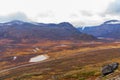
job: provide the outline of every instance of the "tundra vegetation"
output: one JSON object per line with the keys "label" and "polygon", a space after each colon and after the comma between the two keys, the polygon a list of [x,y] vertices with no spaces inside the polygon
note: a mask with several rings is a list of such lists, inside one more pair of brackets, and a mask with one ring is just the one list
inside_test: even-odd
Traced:
{"label": "tundra vegetation", "polygon": [[[32,57],[43,54],[47,54],[49,57],[49,59],[42,61],[39,63],[27,66],[25,66],[9,70],[4,72],[0,72],[0,80],[86,80],[88,79],[93,80],[97,79],[104,80],[108,79],[117,75],[120,73],[120,67],[112,73],[103,77],[101,77],[101,68],[107,64],[110,64],[114,62],[120,63],[120,43],[116,42],[101,42],[97,41],[89,42],[85,42],[79,41],[81,42],[67,41],[49,41],[47,42],[42,42],[42,44],[38,43],[30,44],[31,43],[27,44],[23,43],[14,45],[8,44],[10,45],[4,46],[5,47],[1,50],[4,50],[4,53],[1,53],[0,66],[0,71],[4,70],[18,66],[27,64],[31,64],[29,61]],[[13,61],[14,56],[16,56],[18,57],[14,60]],[[5,43],[0,43],[3,44]],[[65,46],[60,46],[63,45]]]}

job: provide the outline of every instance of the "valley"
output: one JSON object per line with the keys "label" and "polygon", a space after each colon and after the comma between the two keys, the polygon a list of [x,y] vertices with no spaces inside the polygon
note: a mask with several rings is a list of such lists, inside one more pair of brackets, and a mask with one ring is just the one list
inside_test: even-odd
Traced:
{"label": "valley", "polygon": [[120,67],[113,73],[108,75],[104,77],[101,76],[101,68],[106,65],[115,62],[120,63],[120,43],[119,39],[113,39],[104,37],[100,38],[102,36],[94,36],[90,34],[80,31],[71,24],[67,22],[57,23],[59,24],[50,23],[46,24],[42,23],[33,23],[16,20],[5,23],[0,23],[0,80],[106,80],[112,78],[110,77],[118,76],[120,73]]}
{"label": "valley", "polygon": [[[98,41],[86,42],[66,41],[57,41],[55,42],[49,41],[46,43],[47,42],[40,44],[42,43],[36,44],[27,44],[29,47],[23,49],[21,48],[15,50],[14,48],[6,48],[10,51],[17,51],[11,55],[12,54],[6,53],[9,55],[2,55],[3,60],[1,61],[0,62],[1,66],[0,67],[0,79],[3,80],[85,80],[87,79],[94,80],[98,78],[100,78],[100,80],[103,80],[115,75],[119,74],[120,67],[112,76],[111,74],[105,77],[101,78],[101,74],[100,70],[103,65],[114,62],[120,62],[120,43],[116,42],[100,42]],[[42,55],[44,54],[49,56],[49,58],[43,61],[34,62],[34,63],[29,62],[30,58],[40,55]],[[26,45],[26,44],[17,44],[16,43],[17,47],[22,47]],[[13,56],[17,56],[16,60],[13,60]],[[34,49],[39,51],[35,52],[33,51]],[[44,49],[43,47],[44,44]],[[21,52],[24,51],[26,52]]]}

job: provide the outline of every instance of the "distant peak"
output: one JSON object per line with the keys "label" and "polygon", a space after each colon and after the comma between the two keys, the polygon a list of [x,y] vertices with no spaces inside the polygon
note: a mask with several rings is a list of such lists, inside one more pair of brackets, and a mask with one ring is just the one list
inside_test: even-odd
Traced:
{"label": "distant peak", "polygon": [[22,25],[26,23],[30,23],[33,24],[30,22],[18,20],[14,20],[7,22],[1,24],[5,25],[10,25],[8,26],[15,25]]}
{"label": "distant peak", "polygon": [[62,23],[58,23],[61,24],[71,24],[68,22],[60,22]]}
{"label": "distant peak", "polygon": [[17,20],[14,20],[4,23],[10,25],[15,24],[22,24],[26,22],[18,20]]}
{"label": "distant peak", "polygon": [[9,25],[7,26],[16,25],[22,25],[27,23],[28,24],[36,25],[41,26],[58,26],[69,27],[73,27],[73,25],[71,23],[67,22],[62,22],[57,24],[53,23],[47,23],[49,24],[45,23],[41,23],[30,21],[25,21],[17,20],[13,20],[8,22],[2,23],[0,25]]}
{"label": "distant peak", "polygon": [[9,22],[13,23],[24,23],[24,21],[18,20],[13,20]]}
{"label": "distant peak", "polygon": [[120,24],[120,20],[110,20],[105,22],[103,23],[105,24]]}
{"label": "distant peak", "polygon": [[59,24],[59,25],[66,26],[73,26],[71,23],[67,22],[62,22],[60,23]]}

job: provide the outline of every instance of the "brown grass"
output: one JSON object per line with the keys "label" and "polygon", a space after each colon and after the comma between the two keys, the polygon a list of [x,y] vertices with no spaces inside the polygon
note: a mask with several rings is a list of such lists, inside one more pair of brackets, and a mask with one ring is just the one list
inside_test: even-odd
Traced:
{"label": "brown grass", "polygon": [[[114,62],[119,62],[120,64],[120,43],[104,43],[98,42],[88,43],[68,42],[65,41],[61,42],[47,42],[43,49],[43,44],[27,44],[29,45],[23,44],[17,44],[17,46],[24,46],[24,48],[17,49],[15,48],[11,49],[7,49],[7,51],[14,51],[15,53],[11,55],[13,56],[18,55],[16,56],[21,56],[21,57],[26,55],[29,59],[31,54],[37,55],[41,54],[46,53],[50,56],[50,59],[49,60],[42,63],[30,66],[20,68],[6,72],[0,75],[0,79],[5,80],[49,80],[84,80],[88,79],[90,80],[94,80],[101,75],[100,70],[103,65]],[[4,69],[7,68],[9,63],[10,65],[11,61],[6,61],[8,62],[1,62],[1,64],[0,68],[3,69],[2,65],[3,67],[4,65]],[[26,64],[28,60],[25,57],[25,62],[19,62],[19,61],[14,64],[11,64],[13,65],[8,67],[10,67],[22,64]],[[40,47],[41,50],[36,53],[30,51],[36,47]],[[115,73],[114,75],[118,74],[120,71],[120,67]],[[8,55],[2,56],[4,57],[2,58],[11,56],[8,52]],[[108,75],[105,79],[114,76],[112,75]],[[68,45],[66,46],[60,47],[62,46],[58,46],[62,44]]]}

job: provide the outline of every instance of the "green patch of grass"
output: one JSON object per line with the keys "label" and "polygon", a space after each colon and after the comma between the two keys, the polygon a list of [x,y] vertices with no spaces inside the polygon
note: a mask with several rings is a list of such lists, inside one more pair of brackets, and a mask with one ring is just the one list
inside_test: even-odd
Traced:
{"label": "green patch of grass", "polygon": [[21,76],[14,78],[14,80],[23,80],[29,78],[37,77],[42,78],[42,74],[40,73],[27,73],[29,74],[24,74]]}
{"label": "green patch of grass", "polygon": [[93,71],[89,71],[87,72],[80,72],[75,74],[69,75],[67,75],[63,78],[67,79],[71,79],[70,78],[81,80],[85,80],[85,79],[95,75],[95,72]]}

